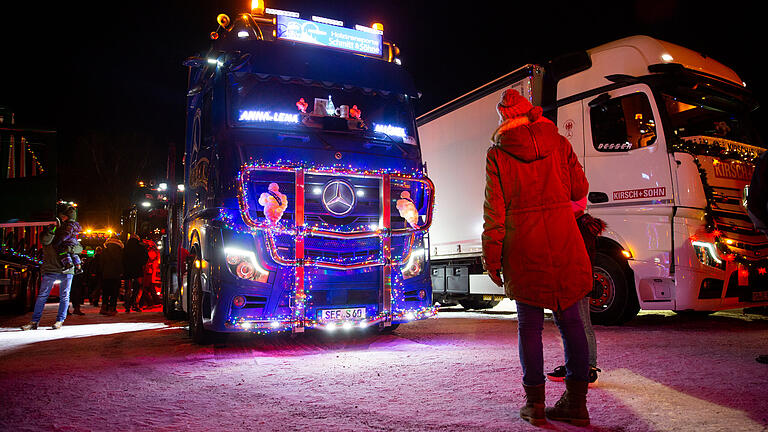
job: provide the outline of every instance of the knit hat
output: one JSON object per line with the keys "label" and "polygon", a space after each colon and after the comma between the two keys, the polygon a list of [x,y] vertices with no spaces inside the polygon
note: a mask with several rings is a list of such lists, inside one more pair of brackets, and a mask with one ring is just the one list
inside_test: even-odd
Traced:
{"label": "knit hat", "polygon": [[66,216],[70,220],[75,221],[77,217],[76,210],[74,206],[67,204],[59,204],[57,207],[57,214],[62,214]]}
{"label": "knit hat", "polygon": [[497,106],[497,110],[501,118],[501,121],[505,121],[512,118],[527,116],[530,121],[536,121],[540,116],[541,118],[542,111],[541,107],[534,107],[528,99],[520,95],[518,91],[510,88],[503,92],[501,100]]}

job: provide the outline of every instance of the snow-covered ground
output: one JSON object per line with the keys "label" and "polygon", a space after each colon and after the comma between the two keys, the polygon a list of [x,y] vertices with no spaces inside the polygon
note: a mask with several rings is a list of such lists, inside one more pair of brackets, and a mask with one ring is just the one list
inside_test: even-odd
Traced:
{"label": "snow-covered ground", "polygon": [[[517,320],[509,302],[487,312],[464,312],[458,307],[441,312],[439,318],[401,326],[393,335],[308,333],[300,335],[236,335],[221,344],[199,347],[188,341],[183,322],[164,320],[159,310],[105,317],[89,306],[85,316],[71,316],[60,331],[48,330],[55,317],[55,304],[48,304],[40,330],[25,332],[16,331],[31,316],[0,317],[0,431],[200,430],[413,431],[535,430],[516,415],[523,401],[516,341]],[[724,311],[700,320],[664,313],[644,313],[624,327],[596,327],[599,349],[600,382],[587,396],[594,431],[759,431],[768,429],[768,366],[754,362],[756,354],[768,354],[768,317]],[[545,325],[545,359],[547,370],[563,361],[557,329],[549,319]],[[547,387],[547,401],[553,404],[563,389],[562,384],[550,383]],[[545,429],[574,430],[580,429],[552,421]]]}

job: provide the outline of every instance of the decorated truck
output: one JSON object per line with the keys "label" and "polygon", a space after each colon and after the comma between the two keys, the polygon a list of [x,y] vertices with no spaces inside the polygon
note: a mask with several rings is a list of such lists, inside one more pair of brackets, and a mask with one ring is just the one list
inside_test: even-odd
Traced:
{"label": "decorated truck", "polygon": [[[499,123],[495,108],[504,89],[513,87],[543,109],[572,145],[589,179],[588,212],[608,222],[606,232],[599,238],[594,263],[594,287],[591,297],[591,313],[594,323],[620,324],[634,317],[641,308],[705,314],[716,310],[768,305],[768,240],[753,227],[744,207],[756,158],[765,150],[749,116],[759,106],[746,85],[734,71],[711,58],[677,45],[641,35],[611,42],[583,52],[566,55],[541,65],[526,65],[417,118],[424,158],[437,188],[454,192],[438,195],[436,216],[429,236],[434,296],[449,301],[494,299],[495,293],[480,264],[485,157],[490,135]],[[465,167],[464,176],[454,175],[456,166]]]}
{"label": "decorated truck", "polygon": [[233,17],[218,15],[219,28],[211,34],[212,46],[204,55],[188,58],[189,76],[183,205],[172,196],[166,267],[163,286],[167,314],[188,316],[191,338],[203,343],[215,332],[240,332],[303,331],[308,328],[342,331],[367,328],[390,330],[402,323],[434,316],[425,234],[430,223],[435,189],[425,175],[416,130],[413,104],[417,96],[411,77],[401,68],[396,45],[383,39],[382,25],[347,27],[337,20],[256,6],[249,12]]}

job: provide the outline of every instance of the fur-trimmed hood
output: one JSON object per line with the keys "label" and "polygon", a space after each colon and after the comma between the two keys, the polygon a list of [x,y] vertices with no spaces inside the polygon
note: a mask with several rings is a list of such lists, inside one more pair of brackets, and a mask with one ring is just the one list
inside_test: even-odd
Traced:
{"label": "fur-trimmed hood", "polygon": [[531,121],[526,115],[505,120],[496,130],[492,137],[492,142],[500,147],[503,151],[524,162],[530,162],[545,158],[555,150],[557,142],[550,137],[558,135],[557,127],[549,120],[543,117],[538,117],[535,121]]}

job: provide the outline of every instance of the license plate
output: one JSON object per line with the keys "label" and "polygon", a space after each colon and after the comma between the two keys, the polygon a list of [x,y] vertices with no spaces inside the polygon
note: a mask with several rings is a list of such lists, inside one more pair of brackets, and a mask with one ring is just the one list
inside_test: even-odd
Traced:
{"label": "license plate", "polygon": [[768,291],[761,291],[759,292],[752,292],[752,301],[768,301]]}
{"label": "license plate", "polygon": [[318,319],[323,322],[343,321],[364,319],[366,316],[366,308],[362,307],[360,308],[327,309],[318,311]]}

